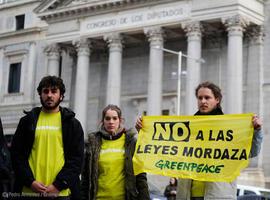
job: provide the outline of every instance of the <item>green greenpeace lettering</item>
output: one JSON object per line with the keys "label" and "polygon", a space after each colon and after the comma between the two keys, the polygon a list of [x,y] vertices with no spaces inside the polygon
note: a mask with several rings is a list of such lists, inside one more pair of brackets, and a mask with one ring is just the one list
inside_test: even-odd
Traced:
{"label": "green greenpeace lettering", "polygon": [[199,173],[212,173],[212,174],[216,173],[216,174],[220,173],[220,172],[224,166],[225,165],[212,165],[202,164],[183,162],[177,162],[165,160],[160,160],[155,163],[155,167],[156,167],[162,170],[165,169],[175,170],[182,171],[193,171]]}

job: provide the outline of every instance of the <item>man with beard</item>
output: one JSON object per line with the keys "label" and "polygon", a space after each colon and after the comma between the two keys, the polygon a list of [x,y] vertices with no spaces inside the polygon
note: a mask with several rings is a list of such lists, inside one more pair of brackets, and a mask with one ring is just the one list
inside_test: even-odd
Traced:
{"label": "man with beard", "polygon": [[61,78],[54,76],[46,76],[41,81],[37,89],[42,107],[35,107],[29,112],[25,112],[25,116],[21,118],[13,139],[11,151],[12,160],[15,173],[15,192],[20,193],[20,198],[27,199],[52,199],[66,200],[73,199],[80,199],[79,195],[80,191],[79,186],[79,176],[81,171],[84,149],[84,142],[83,131],[80,122],[75,118],[75,114],[67,108],[58,106],[63,101],[65,90],[65,86]]}

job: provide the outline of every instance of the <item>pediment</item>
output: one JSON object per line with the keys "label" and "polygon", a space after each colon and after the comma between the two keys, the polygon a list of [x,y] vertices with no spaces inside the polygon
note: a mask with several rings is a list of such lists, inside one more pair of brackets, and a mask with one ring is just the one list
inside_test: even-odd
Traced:
{"label": "pediment", "polygon": [[35,10],[36,13],[39,14],[46,12],[52,11],[56,11],[58,9],[67,7],[71,4],[72,4],[73,1],[71,0],[44,0],[46,1],[42,1],[42,2]]}
{"label": "pediment", "polygon": [[[35,10],[36,14],[40,14],[48,12],[53,12],[59,10],[59,11],[67,9],[74,9],[78,8],[82,6],[105,7],[103,6],[107,7],[109,5],[121,5],[121,4],[130,2],[130,0],[44,0]],[[133,0],[133,2],[136,2],[136,0]],[[137,0],[138,2],[141,0]]]}
{"label": "pediment", "polygon": [[101,12],[106,10],[117,9],[121,9],[126,7],[130,5],[134,6],[135,5],[139,6],[139,5],[147,3],[154,3],[161,2],[164,0],[44,0],[34,11],[40,18],[47,21],[50,20],[59,19],[69,17],[74,17],[77,15],[81,15],[84,13],[88,14],[90,13]]}

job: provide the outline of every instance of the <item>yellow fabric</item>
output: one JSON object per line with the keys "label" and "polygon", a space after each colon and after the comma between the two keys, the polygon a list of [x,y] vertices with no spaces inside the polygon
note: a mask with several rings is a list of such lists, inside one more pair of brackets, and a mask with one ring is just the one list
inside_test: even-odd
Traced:
{"label": "yellow fabric", "polygon": [[236,179],[242,169],[248,166],[248,159],[251,146],[253,133],[252,118],[253,114],[248,114],[214,115],[204,116],[147,116],[142,119],[143,126],[140,131],[133,160],[133,165],[135,174],[146,172],[165,176],[192,179],[202,181],[215,181],[230,182]]}
{"label": "yellow fabric", "polygon": [[192,181],[191,196],[194,197],[204,197],[205,183],[202,181],[198,181],[194,180]]}
{"label": "yellow fabric", "polygon": [[98,163],[99,165],[98,189],[97,196],[97,200],[125,200],[125,187],[124,162],[125,156],[124,158],[125,150],[124,146],[125,144],[125,133],[119,139],[115,140],[108,140],[102,139],[101,151]]}
{"label": "yellow fabric", "polygon": [[[29,164],[34,176],[37,181],[41,182],[47,186],[53,183],[57,175],[62,168],[65,162],[64,157],[63,144],[62,137],[61,112],[53,113],[49,113],[41,112],[39,116],[37,124],[35,133],[35,137],[33,147],[29,159]],[[70,190],[66,189],[61,191],[59,195],[62,196],[66,196],[70,195]],[[24,187],[23,190],[24,193],[33,193],[30,188]]]}

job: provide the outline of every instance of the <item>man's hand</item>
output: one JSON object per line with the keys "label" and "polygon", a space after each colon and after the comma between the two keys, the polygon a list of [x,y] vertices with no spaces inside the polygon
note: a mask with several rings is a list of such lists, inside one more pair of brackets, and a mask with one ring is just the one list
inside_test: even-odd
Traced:
{"label": "man's hand", "polygon": [[31,185],[32,192],[33,191],[37,193],[45,193],[47,189],[47,187],[42,183],[37,181],[33,181]]}
{"label": "man's hand", "polygon": [[254,129],[261,129],[262,125],[263,124],[261,119],[255,114],[252,119],[252,121]]}
{"label": "man's hand", "polygon": [[59,193],[59,190],[52,184],[48,186],[46,192],[47,194],[48,192],[48,196],[57,197]]}
{"label": "man's hand", "polygon": [[142,120],[141,116],[137,118],[136,122],[135,127],[137,129],[138,133],[142,127]]}

